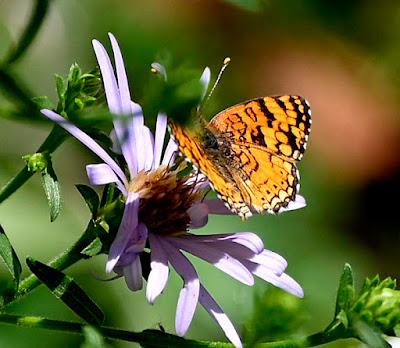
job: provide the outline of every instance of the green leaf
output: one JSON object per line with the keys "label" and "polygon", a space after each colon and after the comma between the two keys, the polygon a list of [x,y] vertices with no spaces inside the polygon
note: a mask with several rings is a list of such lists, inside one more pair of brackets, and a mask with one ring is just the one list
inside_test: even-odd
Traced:
{"label": "green leaf", "polygon": [[95,190],[90,187],[86,185],[78,184],[76,187],[84,199],[91,212],[93,216],[96,216],[97,211],[99,207],[100,202],[99,197]]}
{"label": "green leaf", "polygon": [[72,278],[57,270],[31,258],[27,258],[26,262],[31,271],[38,277],[38,279],[50,289],[54,296],[62,301],[77,315],[92,325],[100,325],[104,319],[104,315],[100,308],[95,303],[78,285]]}
{"label": "green leaf", "polygon": [[335,317],[338,315],[341,310],[347,311],[351,304],[354,299],[354,295],[355,291],[354,286],[354,281],[352,269],[350,265],[346,263],[342,274],[340,279],[336,302]]}
{"label": "green leaf", "polygon": [[85,248],[80,252],[83,254],[89,256],[94,256],[100,253],[102,249],[103,245],[100,239],[97,237]]}
{"label": "green leaf", "polygon": [[60,186],[56,175],[53,169],[50,158],[47,167],[42,173],[42,185],[44,189],[47,199],[50,210],[50,219],[52,223],[58,216],[60,212],[61,208],[61,203]]}
{"label": "green leaf", "polygon": [[81,348],[105,348],[106,346],[104,340],[102,336],[97,329],[91,326],[86,326],[82,329],[85,340],[81,346]]}
{"label": "green leaf", "polygon": [[353,329],[361,341],[367,345],[372,348],[391,348],[391,346],[383,337],[382,333],[376,328],[370,326],[361,320],[354,320],[353,325]]}
{"label": "green leaf", "polygon": [[36,97],[33,97],[32,100],[38,107],[40,109],[54,109],[55,107],[53,103],[51,101],[47,96],[40,96]]}
{"label": "green leaf", "polygon": [[0,226],[0,255],[9,271],[14,279],[15,289],[19,288],[18,287],[20,276],[22,269],[21,264],[15,251],[12,246],[1,225]]}

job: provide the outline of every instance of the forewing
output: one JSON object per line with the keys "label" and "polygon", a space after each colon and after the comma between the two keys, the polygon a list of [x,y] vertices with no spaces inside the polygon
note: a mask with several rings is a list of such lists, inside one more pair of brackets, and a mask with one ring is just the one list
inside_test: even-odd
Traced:
{"label": "forewing", "polygon": [[257,145],[265,148],[271,153],[282,156],[288,160],[297,161],[301,159],[305,151],[310,130],[311,124],[311,112],[309,104],[304,98],[298,96],[282,95],[284,96],[267,97],[254,99],[237,105],[222,111],[213,118],[208,125],[209,129],[215,133],[219,133],[228,138],[232,143],[245,143]]}

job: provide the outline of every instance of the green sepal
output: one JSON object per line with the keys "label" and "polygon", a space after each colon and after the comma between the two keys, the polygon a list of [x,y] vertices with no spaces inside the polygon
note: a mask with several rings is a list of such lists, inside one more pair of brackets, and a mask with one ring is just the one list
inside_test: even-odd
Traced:
{"label": "green sepal", "polygon": [[31,258],[27,258],[26,262],[30,270],[37,276],[40,281],[48,287],[54,296],[64,302],[74,313],[87,322],[93,325],[100,325],[104,319],[104,315],[101,309],[96,304],[78,285],[71,277],[66,275],[62,272],[44,264]]}
{"label": "green sepal", "polygon": [[354,300],[355,289],[354,288],[354,279],[352,269],[350,265],[346,263],[344,267],[343,272],[340,279],[339,286],[337,293],[335,313],[335,318],[342,310],[346,312],[349,308]]}
{"label": "green sepal", "polygon": [[37,97],[33,97],[31,100],[37,105],[39,109],[54,109],[55,107],[55,106],[47,96],[39,96]]}
{"label": "green sepal", "polygon": [[16,290],[19,284],[20,276],[22,269],[21,264],[16,253],[5,232],[0,224],[0,256],[3,260],[8,270],[12,275],[14,282],[14,286]]}
{"label": "green sepal", "polygon": [[85,248],[80,252],[83,254],[92,257],[99,254],[101,252],[103,245],[100,239],[100,238],[97,237]]}
{"label": "green sepal", "polygon": [[99,196],[98,195],[94,189],[89,186],[80,184],[79,183],[76,187],[84,199],[91,212],[93,217],[95,217],[99,208],[100,202]]}

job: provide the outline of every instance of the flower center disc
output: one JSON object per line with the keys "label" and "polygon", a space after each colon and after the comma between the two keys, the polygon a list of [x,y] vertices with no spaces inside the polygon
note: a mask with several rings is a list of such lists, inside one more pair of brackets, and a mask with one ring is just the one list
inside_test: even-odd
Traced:
{"label": "flower center disc", "polygon": [[161,166],[155,170],[148,172],[140,171],[130,184],[129,190],[139,193],[140,197],[139,218],[147,227],[153,233],[164,235],[174,235],[186,233],[190,224],[190,217],[187,211],[200,197],[200,193],[195,188],[195,179],[188,182],[189,176],[185,176],[179,177],[179,172],[176,170],[172,172],[168,166]]}

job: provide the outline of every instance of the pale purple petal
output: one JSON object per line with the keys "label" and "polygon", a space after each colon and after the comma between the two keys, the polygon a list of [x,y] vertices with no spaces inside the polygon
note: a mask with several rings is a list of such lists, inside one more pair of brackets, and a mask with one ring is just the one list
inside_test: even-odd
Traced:
{"label": "pale purple petal", "polygon": [[288,264],[286,260],[283,257],[276,253],[269,250],[264,249],[261,253],[256,255],[252,258],[249,260],[257,263],[266,265],[267,264],[274,264],[279,268],[285,270]]}
{"label": "pale purple petal", "polygon": [[[133,136],[132,122],[131,118],[126,115],[130,115],[130,101],[128,86],[122,59],[121,53],[114,37],[110,36],[114,53],[118,78],[118,84],[115,78],[114,70],[107,52],[100,42],[96,40],[92,41],[101,72],[108,105],[111,112],[116,115],[113,121],[117,139],[131,174],[132,175],[137,172],[137,161],[133,145]],[[126,95],[128,92],[129,102],[126,101]],[[117,115],[125,115],[119,117]]]}
{"label": "pale purple petal", "polygon": [[106,272],[111,272],[121,256],[125,249],[127,243],[134,233],[138,224],[139,195],[134,192],[129,192],[127,198],[125,205],[125,209],[123,215],[116,237],[111,245],[109,252],[108,261],[106,265]]}
{"label": "pale purple petal", "polygon": [[166,148],[162,162],[162,165],[166,165],[167,166],[171,164],[174,160],[174,157],[175,153],[178,149],[178,147],[174,140],[171,138],[170,138]]}
{"label": "pale purple petal", "polygon": [[148,236],[148,231],[147,227],[144,223],[140,222],[139,222],[136,228],[135,233],[132,233],[130,237],[128,242],[129,246],[125,249],[125,252],[129,253],[131,252],[138,253],[142,252],[145,246]]}
{"label": "pale purple petal", "polygon": [[200,288],[200,284],[196,270],[187,258],[178,250],[164,239],[163,238],[162,243],[168,254],[170,262],[177,272],[184,280],[184,286],[180,292],[177,306],[175,326],[176,326],[176,331],[178,335],[183,336],[189,328],[191,322],[197,305]]}
{"label": "pale purple petal", "polygon": [[132,145],[136,152],[137,160],[137,172],[144,170],[145,157],[143,151],[144,146],[143,139],[143,133],[144,121],[143,112],[141,106],[135,102],[131,101],[131,107],[132,119],[134,138],[134,144]]}
{"label": "pale purple petal", "polygon": [[[262,267],[254,267],[253,274],[277,287],[278,287],[298,297],[303,297],[304,293],[300,285],[292,278],[285,273],[280,274],[282,275],[277,275],[265,268],[261,266]],[[246,265],[250,267],[252,266]],[[246,263],[246,261],[243,262]]]}
{"label": "pale purple petal", "polygon": [[125,185],[127,185],[127,179],[121,168],[119,166],[108,154],[102,147],[95,142],[92,138],[77,127],[73,124],[64,118],[52,111],[47,109],[42,109],[40,112],[63,128],[92,151],[107,164],[111,167],[114,172],[115,172]]}
{"label": "pale purple petal", "polygon": [[166,131],[167,125],[167,115],[164,113],[159,113],[157,117],[155,136],[154,155],[154,168],[158,168],[160,166],[162,151],[163,148]]}
{"label": "pale purple petal", "polygon": [[143,285],[142,270],[140,258],[141,257],[137,256],[136,257],[133,262],[132,262],[128,265],[124,267],[123,268],[123,274],[127,285],[130,290],[135,291],[142,289]]}
{"label": "pale purple petal", "polygon": [[111,183],[117,183],[118,187],[125,196],[127,192],[123,184],[119,179],[115,173],[108,164],[102,163],[100,164],[96,164],[86,165],[86,169],[89,181],[92,185],[103,185]]}
{"label": "pale purple petal", "polygon": [[279,213],[289,211],[296,210],[302,208],[303,208],[306,206],[306,202],[304,197],[300,195],[296,195],[295,200],[296,201],[290,201],[287,207],[282,207],[279,209]]}
{"label": "pale purple petal", "polygon": [[197,202],[191,206],[187,211],[188,214],[190,218],[190,227],[193,228],[200,228],[206,225],[208,221],[208,209],[206,205],[201,202]]}
{"label": "pale purple petal", "polygon": [[146,297],[149,303],[153,304],[155,300],[163,291],[167,283],[169,272],[168,261],[168,257],[163,247],[160,243],[157,236],[153,234],[149,234],[149,239],[151,250],[151,270],[147,282],[146,293]]}
{"label": "pale purple petal", "polygon": [[143,129],[143,147],[138,151],[142,151],[144,154],[144,170],[147,171],[151,170],[153,166],[154,146],[154,138],[152,133],[148,127],[144,126]]}
{"label": "pale purple petal", "polygon": [[202,90],[201,101],[203,101],[207,93],[208,87],[210,82],[211,74],[209,67],[206,67],[203,72],[200,79],[200,82],[202,86]]}
{"label": "pale purple petal", "polygon": [[203,202],[206,204],[207,204],[208,208],[210,214],[231,215],[235,215],[234,214],[229,208],[228,209],[225,205],[220,199],[208,199]]}
{"label": "pale purple petal", "polygon": [[[197,240],[202,242],[213,243],[219,240],[221,241],[228,240],[233,242],[244,246],[252,251],[256,254],[262,253],[265,251],[263,243],[261,239],[255,234],[251,232],[240,232],[236,233],[225,234],[203,235],[186,235],[185,238],[190,238]],[[278,254],[272,253],[278,256]]]}
{"label": "pale purple petal", "polygon": [[216,302],[204,287],[201,284],[200,291],[199,302],[205,309],[215,320],[220,326],[224,332],[226,336],[232,343],[236,348],[241,348],[242,346],[241,340],[232,323],[222,309]]}
{"label": "pale purple petal", "polygon": [[124,64],[120,48],[117,41],[112,33],[108,33],[111,43],[114,55],[118,83],[120,99],[121,111],[122,114],[127,115],[131,113],[131,98],[129,88],[128,81]]}
{"label": "pale purple petal", "polygon": [[98,63],[100,68],[108,105],[111,113],[116,114],[121,114],[122,109],[121,109],[119,89],[116,81],[112,64],[105,48],[100,42],[96,40],[92,40],[92,43]]}
{"label": "pale purple petal", "polygon": [[223,251],[213,247],[212,244],[200,244],[193,242],[194,241],[178,237],[168,237],[168,240],[178,247],[208,262],[212,264],[217,268],[243,283],[250,286],[254,285],[254,280],[252,275],[245,266],[236,259]]}

